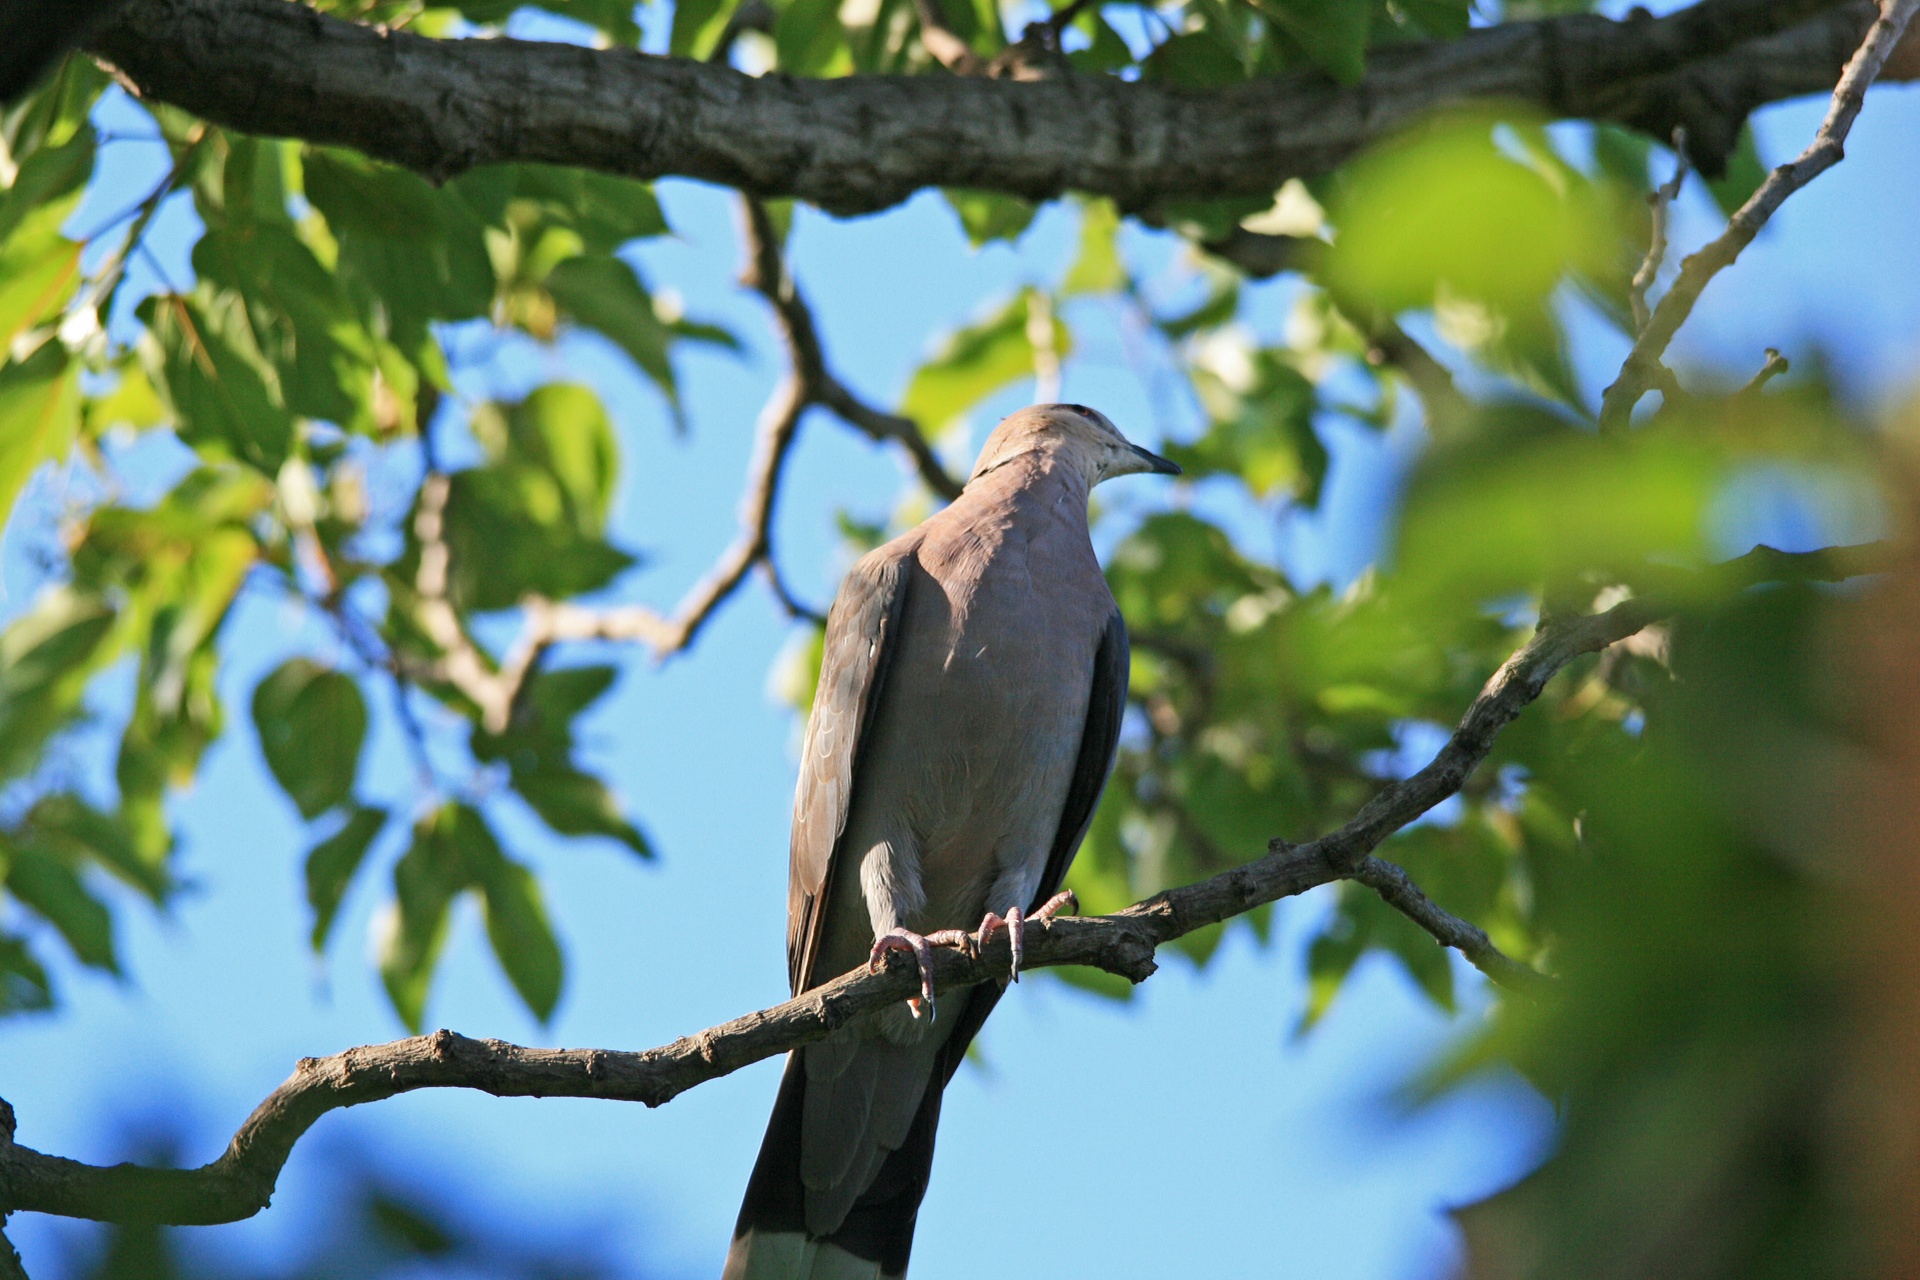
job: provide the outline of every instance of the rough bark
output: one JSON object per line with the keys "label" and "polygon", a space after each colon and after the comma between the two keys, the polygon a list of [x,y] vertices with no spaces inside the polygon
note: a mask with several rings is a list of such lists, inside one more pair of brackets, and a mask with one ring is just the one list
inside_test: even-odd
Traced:
{"label": "rough bark", "polygon": [[936,74],[808,80],[637,53],[507,39],[439,40],[340,21],[288,0],[137,0],[88,44],[139,92],[238,130],[348,146],[443,180],[476,165],[514,160],[574,165],[647,179],[675,175],[725,184],[762,197],[794,196],[843,215],[886,208],[925,186],[968,186],[1042,200],[1072,190],[1109,196],[1129,211],[1150,211],[1161,201],[1270,193],[1289,177],[1325,173],[1368,143],[1439,106],[1473,100],[1513,100],[1557,116],[1622,122],[1664,139],[1684,124],[1696,161],[1712,174],[1750,109],[1767,102],[1828,89],[1875,14],[1866,0],[1708,0],[1665,18],[1576,15],[1477,30],[1455,41],[1377,49],[1361,82],[1344,87],[1319,74],[1295,74],[1209,91],[1072,73],[1031,81]]}

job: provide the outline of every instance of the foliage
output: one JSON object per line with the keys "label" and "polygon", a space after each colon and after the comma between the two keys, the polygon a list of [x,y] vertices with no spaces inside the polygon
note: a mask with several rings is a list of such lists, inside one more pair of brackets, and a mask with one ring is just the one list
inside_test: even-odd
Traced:
{"label": "foliage", "polygon": [[[1076,198],[1077,244],[1053,281],[1029,280],[931,343],[897,409],[943,443],[1032,385],[1054,383],[1093,314],[1118,315],[1179,407],[1169,452],[1190,474],[1177,501],[1113,521],[1109,579],[1133,634],[1132,700],[1118,765],[1068,883],[1099,913],[1339,827],[1389,778],[1415,769],[1545,610],[1597,607],[1657,586],[1685,607],[1672,627],[1572,664],[1503,736],[1456,803],[1397,834],[1379,851],[1515,958],[1566,974],[1564,1003],[1508,1013],[1457,1070],[1508,1060],[1573,1107],[1560,1161],[1475,1221],[1476,1248],[1551,1260],[1512,1274],[1603,1274],[1579,1261],[1661,1211],[1709,1202],[1759,1205],[1787,1274],[1830,1226],[1788,1212],[1825,1196],[1827,1167],[1746,1156],[1834,1087],[1821,1056],[1838,1037],[1829,885],[1770,842],[1753,813],[1792,823],[1730,764],[1804,751],[1821,597],[1799,589],[1735,598],[1683,573],[1713,559],[1715,513],[1743,474],[1824,470],[1862,506],[1886,502],[1880,446],[1813,379],[1784,392],[1672,396],[1633,431],[1602,438],[1569,358],[1568,316],[1584,309],[1630,337],[1629,285],[1648,243],[1648,142],[1609,124],[1572,138],[1517,110],[1443,111],[1297,192],[1134,211]],[[378,966],[400,1020],[420,1027],[456,901],[476,898],[505,978],[542,1019],[563,992],[564,952],[531,863],[501,841],[503,809],[524,809],[561,837],[603,836],[648,857],[643,830],[577,752],[578,723],[620,673],[541,652],[524,672],[498,637],[554,601],[597,602],[624,592],[639,558],[608,539],[625,459],[609,415],[589,389],[556,379],[511,402],[463,403],[452,376],[489,330],[549,344],[572,332],[598,334],[656,388],[662,413],[682,423],[674,358],[683,343],[738,344],[654,292],[624,247],[671,231],[645,184],[532,164],[481,168],[441,186],[345,151],[243,136],[152,106],[174,168],[138,209],[81,235],[73,218],[95,165],[102,72],[78,58],[1,120],[0,511],[50,462],[114,481],[120,439],[166,434],[191,461],[150,501],[105,482],[68,512],[51,586],[0,633],[1,1012],[49,1007],[49,935],[83,965],[116,969],[112,912],[130,892],[163,906],[178,889],[169,803],[229,724],[220,696],[226,627],[247,594],[297,602],[332,633],[258,678],[249,706],[263,764],[310,832],[305,868],[314,949],[326,950],[345,894],[377,864],[393,867]],[[1297,70],[1352,83],[1383,47],[1461,35],[1473,13],[1449,0],[1180,0],[1153,8],[1089,5],[1061,15],[1064,57],[1075,70],[1206,88]],[[671,52],[801,76],[939,73],[910,2],[682,0],[662,26]],[[1434,437],[1398,507],[1391,555],[1350,585],[1297,582],[1247,532],[1320,503],[1334,424],[1378,432],[1423,418]],[[1389,956],[1441,1007],[1457,1000],[1453,959],[1367,888],[1345,883],[1311,941],[1302,1027],[1322,1017],[1363,958]],[[1237,237],[1266,237],[1288,201],[1317,207],[1289,244],[1291,315],[1279,333],[1258,323],[1250,277],[1225,258]],[[157,207],[187,200],[200,221],[191,284],[123,298],[121,284]],[[365,796],[368,735],[386,714],[409,736],[420,793],[409,822]],[[382,0],[320,7],[439,34],[499,28],[516,6],[494,0],[442,9]],[[955,186],[946,201],[975,246],[1021,239],[1038,210],[1009,196]],[[983,0],[934,0],[930,10],[981,60],[1008,51],[1007,15]],[[606,0],[539,5],[622,45],[637,41],[634,8]],[[780,686],[799,711],[811,701],[820,636],[798,627]],[[1711,191],[1730,209],[1764,173],[1749,130]],[[67,767],[70,742],[115,737],[111,787]],[[1144,223],[1188,251],[1153,270]],[[1662,1173],[1609,1200],[1619,1161]],[[1220,944],[1218,927],[1182,940],[1196,964]],[[847,519],[848,542],[870,546],[889,530]],[[131,668],[130,707],[98,692]],[[1414,331],[1445,360],[1404,359]],[[1112,979],[1069,971],[1067,979],[1116,996]],[[474,691],[513,676],[504,708]],[[917,490],[897,506],[911,520],[929,509]]]}

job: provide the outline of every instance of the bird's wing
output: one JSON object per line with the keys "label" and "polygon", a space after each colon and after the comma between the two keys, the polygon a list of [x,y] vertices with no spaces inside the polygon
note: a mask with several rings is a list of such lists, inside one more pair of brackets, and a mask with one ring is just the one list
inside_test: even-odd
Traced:
{"label": "bird's wing", "polygon": [[[1058,891],[1068,868],[1086,832],[1113,765],[1128,690],[1130,650],[1123,619],[1117,611],[1110,617],[1095,656],[1088,707],[1074,770],[1044,874],[1028,911],[1036,910]],[[969,990],[936,1067],[942,1083],[951,1079],[964,1059],[966,1050],[1005,990],[1001,984],[986,983]]]}
{"label": "bird's wing", "polygon": [[1124,622],[1117,610],[1110,616],[1095,657],[1087,713],[1073,774],[1046,867],[1028,911],[1036,910],[1057,892],[1086,832],[1113,765],[1129,683],[1130,649]]}
{"label": "bird's wing", "polygon": [[880,700],[906,600],[913,548],[888,546],[866,556],[848,573],[829,612],[819,681],[803,747],[791,839],[788,952],[791,989],[796,995],[811,984],[828,904],[825,900],[847,821],[862,745]]}

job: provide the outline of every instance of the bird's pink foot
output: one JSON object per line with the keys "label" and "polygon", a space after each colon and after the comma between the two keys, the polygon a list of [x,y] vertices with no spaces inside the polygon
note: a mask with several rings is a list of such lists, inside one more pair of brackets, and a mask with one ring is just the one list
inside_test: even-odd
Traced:
{"label": "bird's pink foot", "polygon": [[[1019,906],[1012,907],[1004,919],[990,911],[983,920],[975,937],[975,948],[983,946],[996,930],[1004,926],[1008,931],[1011,955],[1010,977],[1017,984],[1024,961],[1024,932],[1028,918]],[[1050,919],[1062,909],[1077,908],[1077,900],[1071,891],[1064,891],[1055,895],[1033,913],[1031,920],[1042,921]]]}
{"label": "bird's pink foot", "polygon": [[909,951],[916,960],[921,983],[921,997],[908,999],[915,1017],[932,1017],[934,1012],[934,996],[931,945],[960,945],[970,957],[974,952],[972,939],[960,930],[943,930],[924,936],[897,926],[876,940],[870,953],[869,972],[879,972],[888,951]]}

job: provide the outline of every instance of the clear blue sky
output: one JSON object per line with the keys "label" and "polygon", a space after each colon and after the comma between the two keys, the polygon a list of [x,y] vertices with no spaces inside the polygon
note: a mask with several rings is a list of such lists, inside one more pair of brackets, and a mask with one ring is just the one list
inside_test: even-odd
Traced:
{"label": "clear blue sky", "polygon": [[[982,1038],[987,1067],[964,1071],[951,1090],[915,1255],[917,1280],[1042,1270],[1063,1277],[1153,1277],[1193,1273],[1331,1280],[1406,1280],[1443,1274],[1458,1253],[1444,1209],[1495,1190],[1531,1166],[1550,1140],[1550,1109],[1519,1084],[1495,1079],[1416,1112],[1394,1103],[1395,1089],[1470,1025],[1481,1000],[1453,1023],[1426,1008],[1390,962],[1364,965],[1320,1029],[1296,1040],[1302,943],[1319,902],[1287,903],[1270,947],[1236,931],[1203,974],[1175,958],[1124,1008],[1035,980],[1004,1002]],[[0,1090],[17,1109],[22,1143],[95,1162],[123,1158],[128,1127],[170,1128],[193,1164],[212,1157],[248,1110],[306,1056],[403,1034],[378,987],[365,942],[395,848],[350,896],[324,966],[307,951],[297,821],[264,772],[243,708],[254,679],[289,652],[328,646],[313,622],[259,590],[234,624],[225,688],[231,732],[210,752],[199,787],[176,803],[191,890],[163,917],[129,902],[121,913],[126,983],[59,965],[60,1013],[0,1025]],[[570,962],[567,992],[551,1027],[538,1027],[510,995],[472,910],[462,910],[427,1014],[430,1024],[530,1043],[644,1048],[784,997],[785,842],[795,725],[766,689],[788,631],[757,586],[728,606],[690,655],[658,670],[635,660],[587,731],[587,756],[617,783],[663,853],[647,866],[608,843],[554,841],[526,820],[507,824],[514,850],[539,866]],[[294,1155],[271,1210],[247,1223],[195,1233],[206,1250],[268,1261],[295,1253],[331,1169],[366,1154],[471,1199],[509,1227],[543,1237],[590,1237],[642,1275],[715,1275],[780,1068],[768,1061],[658,1109],[574,1101],[504,1101],[444,1090],[328,1116]],[[1910,390],[1920,355],[1920,240],[1912,235],[1912,157],[1920,154],[1920,91],[1876,90],[1840,167],[1793,201],[1746,260],[1714,285],[1675,353],[1744,373],[1770,344],[1798,359],[1822,350],[1851,395],[1881,405]],[[469,389],[510,389],[564,374],[601,387],[619,421],[628,460],[615,537],[651,557],[621,593],[669,604],[729,538],[753,417],[779,366],[758,305],[739,293],[733,207],[724,192],[675,181],[660,188],[678,237],[637,251],[650,280],[753,338],[748,361],[695,353],[682,362],[693,433],[675,440],[656,396],[586,341],[469,372]],[[971,251],[937,196],[846,223],[802,212],[793,255],[837,368],[879,401],[895,398],[935,334],[1024,281],[1056,278],[1072,249],[1072,217],[1049,211],[1017,247]],[[778,528],[782,559],[798,588],[824,601],[840,568],[830,516],[838,506],[882,516],[902,487],[897,461],[816,414],[793,463]],[[1418,448],[1417,430],[1375,442],[1334,428],[1338,457],[1325,515],[1271,525],[1237,514],[1242,539],[1313,576],[1351,577],[1378,552],[1395,479]],[[1065,395],[1098,404],[1143,442],[1193,426],[1184,404],[1153,405],[1112,320],[1091,307]],[[26,553],[73,477],[48,473],[33,488],[5,545],[3,610],[23,608],[37,584]],[[1727,512],[1725,538],[1821,532],[1822,518],[1787,491],[1760,486]],[[36,1277],[67,1275],[91,1228],[25,1215],[8,1228]],[[107,147],[96,195],[74,224],[88,227],[150,184],[159,161],[146,146]],[[366,790],[405,807],[411,774],[382,707]],[[1818,104],[1791,104],[1762,116],[1762,154],[1772,162],[1798,151],[1818,120]],[[154,247],[176,285],[189,281],[190,206],[176,199],[160,220]],[[1596,387],[1623,352],[1594,339],[1581,362]],[[1264,286],[1253,322],[1277,326],[1288,285]],[[163,476],[179,459],[150,446],[132,464],[140,476]],[[1172,258],[1166,243],[1135,235],[1129,250],[1157,269]],[[1684,248],[1712,230],[1696,201],[1677,227]],[[1122,512],[1154,501],[1143,486],[1112,501]]]}

